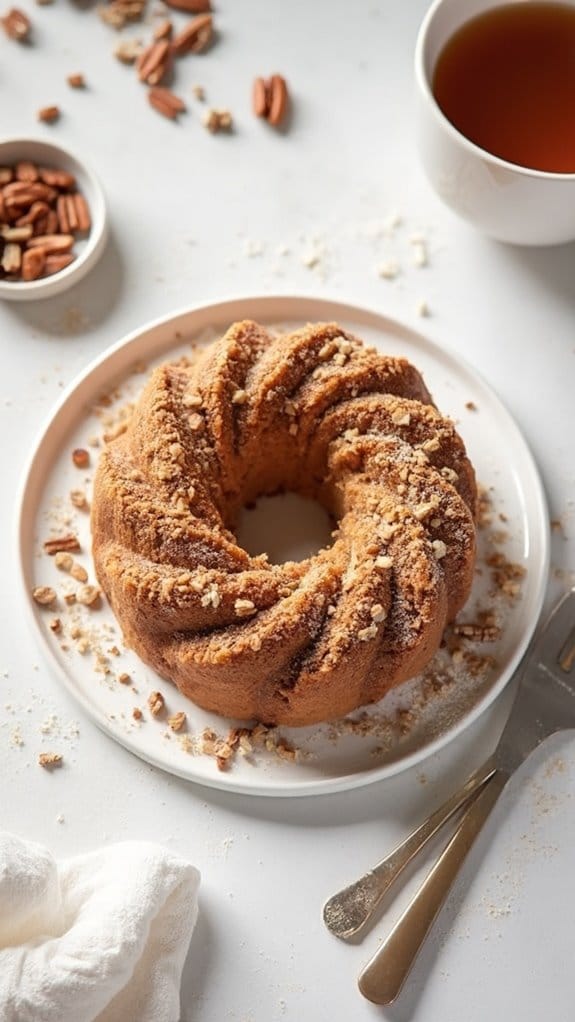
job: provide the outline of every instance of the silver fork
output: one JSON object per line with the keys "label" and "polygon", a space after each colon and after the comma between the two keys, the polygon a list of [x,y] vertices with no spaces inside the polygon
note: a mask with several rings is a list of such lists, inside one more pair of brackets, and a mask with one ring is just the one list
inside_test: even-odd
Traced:
{"label": "silver fork", "polygon": [[[384,895],[411,859],[459,808],[471,800],[453,836],[389,935],[360,975],[358,988],[368,999],[379,1004],[392,1003],[396,998],[469,850],[513,772],[544,739],[560,730],[575,728],[575,592],[573,588],[557,605],[523,665],[520,681],[510,715],[494,753],[469,779],[463,787],[372,871],[355,884],[329,900],[324,909],[324,918],[332,931],[345,938],[362,930]],[[361,907],[351,908],[349,926],[344,919],[350,903]]]}

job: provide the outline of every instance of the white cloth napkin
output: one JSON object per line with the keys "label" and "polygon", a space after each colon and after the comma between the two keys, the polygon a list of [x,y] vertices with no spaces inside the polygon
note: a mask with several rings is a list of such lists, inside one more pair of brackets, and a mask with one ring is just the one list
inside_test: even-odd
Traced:
{"label": "white cloth napkin", "polygon": [[142,842],[127,842],[105,847],[98,851],[57,862],[46,848],[0,831],[0,1017],[3,1022],[175,1022],[180,1018],[180,979],[196,917],[199,873],[193,866],[156,845]]}

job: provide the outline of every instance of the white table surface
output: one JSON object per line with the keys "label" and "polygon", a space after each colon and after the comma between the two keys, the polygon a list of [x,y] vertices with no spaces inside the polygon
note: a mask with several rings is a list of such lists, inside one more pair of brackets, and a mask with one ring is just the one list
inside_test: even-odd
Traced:
{"label": "white table surface", "polygon": [[[201,106],[191,98],[189,115],[174,126],[150,110],[134,74],[110,56],[118,38],[96,15],[61,0],[47,8],[21,0],[34,22],[35,46],[22,47],[1,37],[4,135],[37,134],[70,145],[93,164],[106,188],[112,227],[111,242],[99,266],[73,291],[43,303],[1,305],[0,409],[2,431],[0,725],[2,826],[43,843],[62,856],[128,837],[158,840],[198,864],[203,876],[200,914],[184,976],[181,1018],[200,1022],[358,1019],[422,1020],[426,1022],[572,1020],[575,989],[572,959],[575,888],[572,869],[575,834],[575,747],[569,735],[553,739],[523,768],[501,800],[395,1007],[379,1009],[360,998],[355,978],[402,907],[399,898],[360,946],[343,945],[324,930],[319,912],[326,897],[383,855],[485,756],[503,720],[499,706],[425,765],[426,785],[418,768],[363,790],[307,800],[272,800],[227,794],[187,784],[145,765],[100,733],[82,714],[42,663],[25,621],[14,552],[14,500],[25,460],[63,385],[112,342],[158,315],[198,302],[237,294],[302,293],[349,299],[403,319],[460,352],[486,377],[517,419],[539,463],[553,517],[563,524],[552,536],[552,571],[546,605],[574,582],[575,245],[549,250],[522,250],[491,243],[456,220],[432,194],[419,168],[413,137],[411,60],[417,28],[427,4],[422,0],[293,0],[289,3],[220,0],[216,17],[221,36],[210,53],[181,62],[177,90],[188,97],[194,81],[203,84],[213,105],[231,108],[237,125],[232,137],[209,135],[200,125]],[[293,89],[294,110],[288,132],[279,135],[251,116],[249,99],[252,76],[278,69]],[[51,775],[37,767],[41,723],[48,714],[79,723],[80,735],[66,752],[66,767]],[[429,239],[429,266],[418,270],[411,262],[409,238],[416,231]],[[54,101],[65,113],[56,126],[37,125],[34,111]],[[378,278],[374,267],[393,256],[402,270],[394,282]],[[85,93],[68,89],[64,75],[83,70],[89,86]],[[397,212],[404,220],[391,240],[382,236],[381,223]],[[25,744],[16,748],[9,739],[17,721]],[[432,315],[422,320],[416,310],[426,301]]]}

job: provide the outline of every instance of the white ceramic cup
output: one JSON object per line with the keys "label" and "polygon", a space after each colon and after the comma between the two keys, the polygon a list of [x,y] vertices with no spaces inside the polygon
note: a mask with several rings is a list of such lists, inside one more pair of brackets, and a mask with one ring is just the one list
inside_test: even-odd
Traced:
{"label": "white ceramic cup", "polygon": [[76,258],[69,266],[50,276],[30,281],[13,281],[0,280],[0,300],[21,301],[25,302],[55,296],[80,281],[96,263],[105,249],[108,232],[106,204],[102,188],[94,172],[77,156],[64,147],[39,138],[0,138],[0,166],[9,166],[20,160],[29,160],[39,165],[68,171],[75,176],[79,188],[88,202],[92,222],[90,232],[86,238],[76,241],[74,248]]}
{"label": "white ceramic cup", "polygon": [[435,0],[423,20],[416,43],[415,62],[418,143],[424,168],[430,182],[437,193],[450,208],[482,232],[498,240],[523,245],[550,245],[575,240],[575,174],[544,172],[515,165],[489,153],[469,140],[452,125],[442,112],[432,93],[432,78],[437,59],[447,41],[460,26],[471,18],[492,8],[502,5],[502,0]]}

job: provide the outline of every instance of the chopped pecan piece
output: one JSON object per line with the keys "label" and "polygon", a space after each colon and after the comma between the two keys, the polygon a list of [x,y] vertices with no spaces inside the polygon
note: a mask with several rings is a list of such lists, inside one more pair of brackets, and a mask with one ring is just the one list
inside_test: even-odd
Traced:
{"label": "chopped pecan piece", "polygon": [[31,23],[27,15],[17,8],[11,8],[8,12],[0,21],[7,35],[14,40],[21,42],[27,39],[31,30]]}
{"label": "chopped pecan piece", "polygon": [[56,105],[53,105],[45,107],[39,109],[37,114],[38,120],[39,120],[45,123],[54,123],[60,118],[60,108]]}
{"label": "chopped pecan piece", "polygon": [[38,761],[39,765],[46,769],[53,769],[61,766],[63,762],[63,757],[61,754],[52,752],[39,753]]}
{"label": "chopped pecan piece", "polygon": [[148,706],[153,716],[155,717],[161,714],[165,706],[165,701],[161,692],[157,691],[150,692],[148,699]]}
{"label": "chopped pecan piece", "polygon": [[44,542],[43,546],[44,550],[48,555],[53,556],[61,552],[76,552],[80,550],[80,544],[78,538],[73,534],[68,534],[63,536],[49,539]]}

